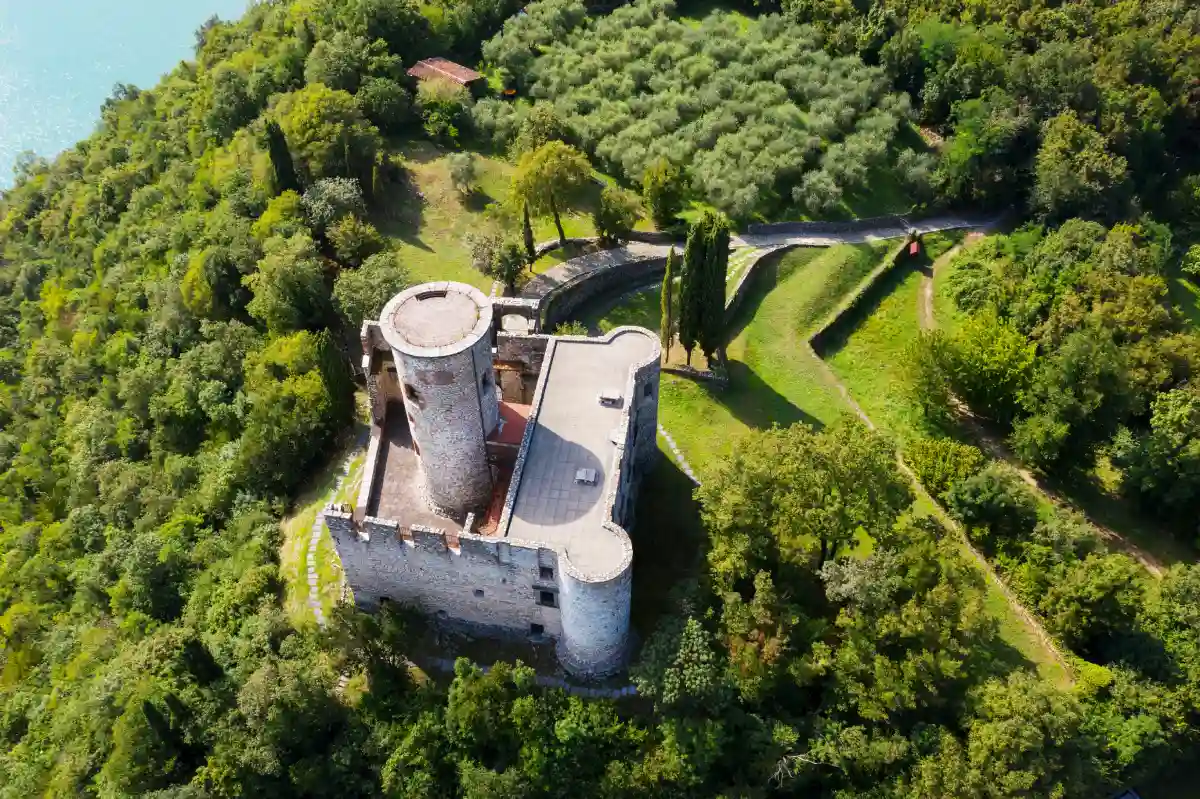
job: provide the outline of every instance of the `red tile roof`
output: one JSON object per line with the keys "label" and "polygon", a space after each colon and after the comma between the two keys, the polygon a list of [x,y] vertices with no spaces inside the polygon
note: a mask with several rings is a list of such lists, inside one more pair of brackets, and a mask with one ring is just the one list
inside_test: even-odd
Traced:
{"label": "red tile roof", "polygon": [[473,70],[440,57],[421,60],[406,72],[409,76],[421,79],[436,78],[448,79],[464,86],[482,78],[481,74]]}

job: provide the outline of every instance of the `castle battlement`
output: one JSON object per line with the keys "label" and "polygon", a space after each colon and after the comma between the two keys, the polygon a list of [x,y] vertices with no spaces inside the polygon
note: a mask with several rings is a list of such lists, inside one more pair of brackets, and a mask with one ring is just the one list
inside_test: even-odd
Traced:
{"label": "castle battlement", "polygon": [[[414,604],[434,616],[505,634],[553,638],[563,666],[575,674],[600,675],[621,669],[628,649],[633,547],[630,535],[639,480],[657,456],[656,433],[660,351],[657,336],[642,328],[624,327],[597,338],[530,334],[521,319],[508,320],[512,308],[493,308],[480,291],[460,283],[438,283],[413,287],[389,301],[378,322],[363,323],[362,342],[374,423],[361,492],[354,510],[328,508],[325,515],[357,603],[369,607],[391,600]],[[494,332],[501,319],[512,331]]]}

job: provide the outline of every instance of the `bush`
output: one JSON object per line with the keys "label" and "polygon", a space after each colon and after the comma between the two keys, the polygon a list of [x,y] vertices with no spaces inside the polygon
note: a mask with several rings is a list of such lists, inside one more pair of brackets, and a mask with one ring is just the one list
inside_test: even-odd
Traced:
{"label": "bush", "polygon": [[682,172],[665,158],[660,158],[648,166],[642,176],[643,197],[656,227],[660,230],[666,230],[677,224],[676,215],[682,210],[685,181]]}
{"label": "bush", "polygon": [[391,133],[397,132],[407,125],[412,115],[412,98],[408,91],[394,80],[383,78],[370,78],[363,83],[356,95],[356,101],[364,116],[383,131]]}
{"label": "bush", "polygon": [[557,325],[553,331],[553,335],[560,336],[589,336],[589,331],[586,325],[576,320],[571,320]]}
{"label": "bush", "polygon": [[465,197],[474,192],[478,179],[478,166],[474,154],[468,152],[452,153],[447,159],[451,181],[457,191]]}
{"label": "bush", "polygon": [[639,209],[636,197],[629,192],[616,186],[606,186],[601,193],[598,206],[593,213],[593,221],[603,244],[614,245],[620,239],[625,238],[635,225],[639,216]]}
{"label": "bush", "polygon": [[394,252],[382,252],[369,256],[358,269],[341,271],[334,283],[333,294],[334,305],[348,337],[357,340],[360,327],[364,320],[376,319],[387,301],[410,284],[409,275]]}
{"label": "bush", "polygon": [[286,238],[302,230],[305,223],[301,196],[294,191],[286,191],[269,201],[264,212],[252,226],[251,231],[256,239],[263,241],[278,235]]}
{"label": "bush", "polygon": [[1070,649],[1090,659],[1110,661],[1117,652],[1117,640],[1134,629],[1138,610],[1144,603],[1145,573],[1136,562],[1123,554],[1093,555],[1071,565],[1055,580],[1050,583],[1039,605],[1049,631],[1057,637]]}
{"label": "bush", "polygon": [[454,143],[458,140],[460,126],[469,121],[471,99],[468,90],[459,84],[447,80],[427,79],[420,82],[417,93],[417,105],[420,111],[424,129],[427,135],[434,140],[444,143]]}
{"label": "bush", "polygon": [[966,526],[970,538],[983,546],[990,555],[1003,550],[1013,551],[1014,547],[1027,539],[1038,523],[1038,507],[1036,498],[1013,468],[995,462],[983,470],[951,487],[943,496],[950,513]]}
{"label": "bush", "polygon": [[385,249],[386,243],[374,226],[353,216],[348,215],[341,218],[328,229],[327,236],[338,260],[345,264],[356,267],[362,264],[366,258]]}
{"label": "bush", "polygon": [[1182,271],[1187,275],[1200,282],[1200,244],[1190,246],[1183,258],[1181,266]]}
{"label": "bush", "polygon": [[304,193],[302,204],[308,221],[315,231],[322,232],[346,215],[361,215],[365,213],[365,205],[360,185],[357,180],[346,178],[327,178],[317,182]]}
{"label": "bush", "polygon": [[924,486],[933,496],[938,497],[959,483],[979,473],[986,466],[986,458],[978,448],[944,438],[919,440],[906,449],[905,458]]}

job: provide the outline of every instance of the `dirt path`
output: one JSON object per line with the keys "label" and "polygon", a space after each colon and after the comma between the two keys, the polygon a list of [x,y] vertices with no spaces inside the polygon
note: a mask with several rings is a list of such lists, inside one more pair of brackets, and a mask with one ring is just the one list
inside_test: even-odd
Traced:
{"label": "dirt path", "polygon": [[[989,561],[973,546],[961,525],[947,514],[938,502],[926,492],[916,475],[904,460],[901,452],[897,451],[898,465],[909,480],[918,494],[927,498],[942,524],[956,533],[967,552],[983,573],[986,579],[998,589],[1008,604],[1031,632],[1042,648],[1063,670],[1070,680],[1074,680],[1074,672],[1069,663],[1045,629],[1038,618],[1029,611],[996,572]],[[856,415],[870,430],[877,430],[876,426],[838,377],[829,364],[818,356],[810,342],[806,342],[815,360],[820,364],[823,375],[829,384],[837,390]],[[919,301],[921,305],[921,326],[928,329],[933,323],[933,287],[932,274],[923,276],[923,283]],[[938,259],[934,266],[947,262],[960,248],[956,247]]]}
{"label": "dirt path", "polygon": [[[1073,503],[1048,486],[1030,470],[1024,466],[1001,438],[986,428],[965,403],[955,397],[952,401],[957,419],[990,457],[1004,462],[1015,469],[1021,479],[1056,507],[1072,509],[1083,514],[1109,546],[1135,559],[1155,577],[1161,577],[1166,567],[1160,559],[1139,547],[1111,528],[1089,515]],[[922,275],[922,283],[919,295],[919,316],[921,329],[931,330],[936,324],[934,312],[934,278],[938,270],[962,249],[960,245],[953,248],[935,261],[930,272]]]}

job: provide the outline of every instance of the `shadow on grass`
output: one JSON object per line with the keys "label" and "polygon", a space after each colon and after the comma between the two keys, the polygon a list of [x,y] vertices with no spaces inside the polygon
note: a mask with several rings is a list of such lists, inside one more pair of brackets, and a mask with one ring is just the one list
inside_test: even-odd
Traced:
{"label": "shadow on grass", "polygon": [[671,592],[679,582],[700,580],[707,549],[707,538],[700,520],[699,505],[693,495],[695,485],[664,451],[641,483],[637,505],[636,522],[631,533],[634,552],[631,620],[639,639],[646,640],[661,617],[674,611]]}
{"label": "shadow on grass", "polygon": [[424,221],[425,199],[409,171],[403,169],[400,174],[384,186],[375,204],[378,210],[372,215],[372,222],[383,235],[398,238],[411,245],[430,252],[435,251],[419,237]]}
{"label": "shadow on grass", "polygon": [[713,391],[713,397],[728,409],[740,422],[757,429],[766,429],[777,423],[784,428],[801,421],[819,430],[825,425],[820,420],[797,406],[767,383],[750,367],[739,361],[729,361],[727,365],[730,379],[730,387],[724,391]]}
{"label": "shadow on grass", "polygon": [[495,198],[490,195],[485,191],[477,188],[464,198],[464,206],[469,210],[476,213],[484,211],[487,206],[495,201]]}
{"label": "shadow on grass", "polygon": [[906,259],[891,269],[865,291],[852,306],[840,315],[834,323],[812,339],[812,345],[819,358],[827,361],[843,348],[856,330],[879,309],[885,299],[902,284],[913,271],[921,271],[931,276],[929,260],[922,255],[915,260]]}
{"label": "shadow on grass", "polygon": [[591,336],[600,335],[616,327],[628,325],[640,326],[657,333],[661,325],[661,310],[660,283],[649,283],[638,287],[621,286],[590,301],[575,314],[575,318],[587,327]]}

